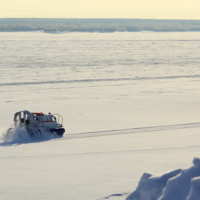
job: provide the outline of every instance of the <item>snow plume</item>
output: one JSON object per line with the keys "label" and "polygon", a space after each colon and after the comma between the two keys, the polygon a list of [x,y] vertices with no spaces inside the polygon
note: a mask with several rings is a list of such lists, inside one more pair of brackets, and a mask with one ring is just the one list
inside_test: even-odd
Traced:
{"label": "snow plume", "polygon": [[11,128],[10,128],[2,134],[2,138],[0,138],[4,141],[1,143],[0,144],[3,145],[11,145],[18,144],[35,142],[48,140],[57,137],[49,131],[43,128],[33,128],[35,127],[29,128],[28,132],[26,128],[18,126],[19,127]]}
{"label": "snow plume", "polygon": [[200,159],[198,158],[194,158],[193,162],[194,166],[193,166],[188,169],[183,170],[179,169],[173,171],[157,177],[152,176],[149,174],[143,174],[136,190],[127,197],[126,200],[199,200],[200,198]]}

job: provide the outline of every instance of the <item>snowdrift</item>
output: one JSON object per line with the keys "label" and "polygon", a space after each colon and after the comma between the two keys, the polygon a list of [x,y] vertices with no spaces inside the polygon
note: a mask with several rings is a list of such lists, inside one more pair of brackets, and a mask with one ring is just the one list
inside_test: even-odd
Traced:
{"label": "snowdrift", "polygon": [[193,166],[188,169],[183,170],[181,169],[177,169],[168,173],[156,177],[151,175],[152,174],[144,173],[142,176],[135,191],[129,195],[126,199],[127,200],[200,200],[200,159],[198,158],[194,158],[193,161]]}

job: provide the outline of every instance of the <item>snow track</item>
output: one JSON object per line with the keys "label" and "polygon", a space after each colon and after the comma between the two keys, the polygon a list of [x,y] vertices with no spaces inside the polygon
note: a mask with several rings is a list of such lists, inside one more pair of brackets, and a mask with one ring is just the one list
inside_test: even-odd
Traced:
{"label": "snow track", "polygon": [[[4,141],[0,144],[0,146],[4,146],[16,144],[30,143],[34,142],[43,141],[54,139],[64,140],[73,139],[85,138],[96,137],[105,136],[118,135],[133,134],[149,132],[163,131],[181,129],[200,128],[200,122],[195,122],[197,123],[189,123],[172,125],[158,126],[145,127],[133,128],[126,129],[110,130],[101,131],[89,132],[78,133],[70,134],[65,134],[63,138],[59,138],[51,137],[47,135],[44,133],[35,138],[28,137],[26,133],[24,136],[24,130],[22,129],[16,129],[17,135],[15,133],[11,138],[3,137]],[[146,150],[157,150],[155,149],[143,149]],[[195,146],[187,146],[190,147],[197,147]],[[20,137],[17,137],[19,133]],[[6,140],[10,139],[9,140],[9,141]]]}
{"label": "snow track", "polygon": [[96,137],[105,136],[116,135],[129,134],[133,134],[147,132],[164,131],[168,130],[183,129],[196,128],[200,127],[200,122],[196,122],[198,123],[189,123],[172,125],[158,126],[146,127],[134,128],[126,129],[112,130],[100,131],[92,132],[88,132],[72,134],[64,135],[66,136],[62,139],[72,139],[81,138]]}
{"label": "snow track", "polygon": [[153,80],[174,79],[191,78],[200,78],[200,75],[184,75],[182,76],[169,76],[149,77],[139,77],[131,78],[127,77],[121,78],[114,78],[96,79],[89,79],[71,80],[63,80],[57,81],[59,80],[53,81],[49,81],[31,82],[16,82],[0,83],[0,87],[3,86],[11,86],[28,85],[36,85],[53,84],[59,84],[76,83],[80,83],[103,82],[111,82],[128,81],[132,81]]}

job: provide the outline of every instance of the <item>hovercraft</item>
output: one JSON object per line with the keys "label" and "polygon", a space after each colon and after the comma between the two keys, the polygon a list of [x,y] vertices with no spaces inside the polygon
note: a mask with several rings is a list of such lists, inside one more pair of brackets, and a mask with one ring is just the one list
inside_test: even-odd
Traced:
{"label": "hovercraft", "polygon": [[14,126],[17,127],[19,126],[22,127],[26,128],[30,136],[33,136],[34,134],[32,130],[35,129],[41,130],[42,129],[50,132],[51,133],[62,137],[65,131],[62,124],[63,120],[62,116],[58,114],[54,114],[48,113],[50,114],[45,114],[41,112],[30,112],[26,110],[22,111],[20,111],[15,113],[14,116]]}

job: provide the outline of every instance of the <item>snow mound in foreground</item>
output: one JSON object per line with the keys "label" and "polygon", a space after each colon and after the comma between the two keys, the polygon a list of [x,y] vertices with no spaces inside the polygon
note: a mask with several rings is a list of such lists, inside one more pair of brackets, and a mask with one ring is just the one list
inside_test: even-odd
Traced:
{"label": "snow mound in foreground", "polygon": [[40,140],[45,141],[43,140],[48,140],[56,137],[57,136],[52,134],[52,133],[47,130],[43,128],[32,128],[28,131],[23,127],[17,127],[15,128],[10,128],[6,131],[3,133],[1,138],[3,141],[4,142],[0,143],[2,145],[10,144],[10,145],[14,144],[18,144],[35,142]]}
{"label": "snow mound in foreground", "polygon": [[200,177],[196,177],[198,178],[193,178],[191,181],[191,187],[188,198],[186,199],[189,200],[199,200],[200,198]]}
{"label": "snow mound in foreground", "polygon": [[127,200],[200,200],[200,159],[198,158],[194,158],[193,161],[193,166],[188,169],[183,170],[179,169],[172,171],[157,177],[153,176],[150,174],[144,173],[141,178],[135,191],[129,195],[126,199]]}

